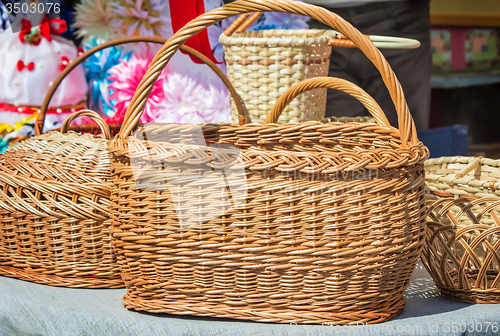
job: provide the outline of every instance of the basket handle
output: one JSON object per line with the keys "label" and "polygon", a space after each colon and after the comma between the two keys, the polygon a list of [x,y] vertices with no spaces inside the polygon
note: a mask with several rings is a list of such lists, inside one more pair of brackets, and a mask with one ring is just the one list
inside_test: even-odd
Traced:
{"label": "basket handle", "polygon": [[64,122],[61,128],[61,132],[62,134],[66,133],[71,122],[76,118],[82,116],[90,117],[93,120],[98,124],[102,131],[102,133],[107,140],[111,140],[111,134],[109,126],[107,124],[97,112],[88,109],[84,109],[76,112],[70,115]]}
{"label": "basket handle", "polygon": [[[371,35],[366,35],[374,44],[377,48],[394,49],[411,49],[420,47],[421,43],[417,40],[408,38],[394,37]],[[225,36],[229,36],[234,32],[241,33],[247,30],[263,13],[261,12],[256,12],[249,17],[242,15],[229,27],[224,32]],[[333,47],[348,48],[357,48],[354,42],[346,38],[343,34],[337,33],[335,38],[329,39],[329,46]]]}
{"label": "basket handle", "polygon": [[469,173],[474,170],[481,165],[482,159],[484,157],[480,156],[475,158],[464,167],[461,171],[454,176],[457,178],[461,178],[468,174]]}
{"label": "basket handle", "polygon": [[299,95],[310,90],[321,88],[335,89],[347,93],[355,98],[363,104],[374,118],[378,124],[388,127],[391,126],[383,111],[376,101],[371,96],[358,86],[344,79],[331,77],[318,77],[304,80],[291,86],[285,93],[283,93],[273,107],[270,113],[266,118],[265,123],[276,123],[278,120],[282,112],[291,101]]}
{"label": "basket handle", "polygon": [[[39,115],[35,123],[35,135],[40,135],[42,132],[47,110],[50,102],[57,89],[65,77],[75,68],[86,60],[90,56],[97,52],[106,48],[128,43],[143,42],[147,42],[159,44],[163,44],[168,40],[160,37],[138,36],[134,36],[132,37],[125,37],[106,42],[90,49],[78,57],[65,68],[54,81],[47,94],[41,107]],[[249,123],[251,122],[249,114],[242,100],[222,70],[221,70],[207,57],[201,53],[187,46],[182,46],[180,49],[196,57],[208,65],[221,79],[227,87],[235,103],[239,115],[240,123]]]}
{"label": "basket handle", "polygon": [[308,16],[330,26],[343,34],[352,41],[373,63],[379,71],[393,101],[398,117],[398,126],[400,131],[402,148],[407,148],[418,143],[417,132],[406,102],[402,88],[396,76],[382,54],[367,37],[361,33],[349,23],[336,14],[332,13],[325,9],[302,2],[289,0],[237,0],[224,6],[203,14],[191,21],[173,35],[157,53],[140,83],[127,109],[119,137],[127,138],[138,125],[146,102],[146,98],[150,93],[156,80],[171,58],[184,42],[204,29],[228,17],[255,12],[281,12],[304,15]]}

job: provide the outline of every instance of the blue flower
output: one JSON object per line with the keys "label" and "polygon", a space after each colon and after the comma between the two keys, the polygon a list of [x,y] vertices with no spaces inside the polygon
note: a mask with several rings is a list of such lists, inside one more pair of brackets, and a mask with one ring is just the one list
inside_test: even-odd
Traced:
{"label": "blue flower", "polygon": [[[264,19],[261,27],[275,27],[271,29],[308,29],[309,25],[306,23],[311,18],[303,16],[294,14],[282,13],[266,12],[264,15]],[[259,28],[260,29],[269,29],[267,28]]]}
{"label": "blue flower", "polygon": [[[108,87],[109,82],[107,78],[111,75],[109,71],[112,67],[119,64],[121,59],[128,61],[131,55],[131,52],[122,56],[122,50],[115,47],[109,47],[90,56],[84,64],[83,64],[86,69],[86,78],[90,88],[90,101],[92,105],[91,108],[101,110],[108,116],[112,116],[114,113],[113,105],[110,99],[110,91]],[[93,39],[86,48],[89,49],[98,45],[95,39]]]}
{"label": "blue flower", "polygon": [[8,149],[9,145],[9,141],[8,139],[6,140],[0,140],[0,153],[2,153],[6,151]]}

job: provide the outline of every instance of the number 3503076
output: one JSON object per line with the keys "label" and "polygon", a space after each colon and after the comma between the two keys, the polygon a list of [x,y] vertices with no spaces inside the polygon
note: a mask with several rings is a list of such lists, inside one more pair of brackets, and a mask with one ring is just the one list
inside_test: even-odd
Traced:
{"label": "number 3503076", "polygon": [[21,3],[23,4],[17,3],[7,3],[6,6],[7,12],[10,14],[16,14],[23,13],[28,14],[51,13],[51,12],[55,13],[59,13],[61,9],[59,3]]}

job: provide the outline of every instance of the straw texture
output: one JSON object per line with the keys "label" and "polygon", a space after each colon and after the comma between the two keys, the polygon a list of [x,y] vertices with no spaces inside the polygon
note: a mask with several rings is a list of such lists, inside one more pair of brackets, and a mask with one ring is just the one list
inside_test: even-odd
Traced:
{"label": "straw texture", "polygon": [[[235,33],[230,36],[221,35],[220,40],[224,47],[228,76],[237,91],[245,102],[253,121],[257,123],[263,123],[279,96],[294,84],[309,78],[328,76],[331,49],[327,42],[335,35],[333,31],[308,29],[306,30],[272,30],[252,31]],[[299,122],[311,120],[320,120],[325,116],[326,100],[326,89],[315,89],[301,95],[295,99],[288,105],[279,118],[278,123]],[[232,109],[233,121],[237,121],[237,112],[234,105]]]}
{"label": "straw texture", "polygon": [[[122,302],[128,308],[149,312],[238,318],[264,322],[337,324],[382,322],[400,313],[405,305],[403,295],[421,251],[424,234],[425,204],[423,163],[429,152],[416,137],[416,132],[399,84],[383,56],[366,37],[336,15],[318,7],[295,1],[239,0],[200,16],[178,31],[157,54],[129,105],[121,131],[111,142],[113,182],[111,213],[113,217],[113,239],[128,291]],[[311,16],[345,33],[380,69],[394,100],[400,120],[399,129],[373,124],[308,122],[300,124],[275,124],[283,108],[277,108],[268,124],[228,125],[150,125],[136,129],[148,93],[161,71],[182,43],[211,24],[230,16],[262,11],[278,11]]]}
{"label": "straw texture", "polygon": [[426,182],[434,194],[443,197],[450,197],[457,198],[462,196],[483,197],[500,197],[500,160],[496,160],[479,157],[443,157],[434,159],[430,159],[425,162],[426,178]]}
{"label": "straw texture", "polygon": [[[70,132],[65,134],[54,131],[19,142],[6,152],[0,155],[0,274],[47,285],[86,288],[113,288],[124,287],[112,248],[109,230],[108,214],[110,193],[110,174],[111,158],[107,150],[108,140],[99,135],[95,136]],[[97,113],[85,109],[72,115],[71,119],[83,115],[94,118],[103,129],[104,134],[109,135],[109,130]]]}
{"label": "straw texture", "polygon": [[427,227],[427,238],[422,258],[426,267],[440,291],[442,296],[452,300],[473,303],[500,303],[500,200],[496,198],[477,198],[439,199],[428,201],[430,206]]}

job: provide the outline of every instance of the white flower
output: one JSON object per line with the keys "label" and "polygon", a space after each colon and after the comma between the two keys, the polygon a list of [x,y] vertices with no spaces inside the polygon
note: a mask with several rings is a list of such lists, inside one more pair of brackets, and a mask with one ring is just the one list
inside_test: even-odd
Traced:
{"label": "white flower", "polygon": [[77,29],[77,36],[86,40],[93,38],[100,42],[108,41],[115,38],[116,36],[110,21],[111,13],[107,0],[82,0],[82,2],[76,6],[76,16],[74,25]]}
{"label": "white flower", "polygon": [[123,36],[155,36],[167,38],[172,35],[171,21],[169,13],[168,1],[156,0],[115,0],[108,3],[113,15],[111,24],[116,32]]}
{"label": "white flower", "polygon": [[164,84],[165,99],[162,103],[161,115],[156,120],[157,122],[176,123],[192,123],[230,121],[230,106],[227,88],[215,82],[209,82],[199,74],[194,75],[187,73],[172,72],[168,74],[167,78]]}

